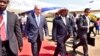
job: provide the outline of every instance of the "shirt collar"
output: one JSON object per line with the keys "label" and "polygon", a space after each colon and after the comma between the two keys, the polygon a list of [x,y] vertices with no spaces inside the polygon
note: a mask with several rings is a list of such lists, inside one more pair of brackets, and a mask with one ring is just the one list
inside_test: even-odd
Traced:
{"label": "shirt collar", "polygon": [[39,16],[37,16],[35,13],[35,17],[39,17],[40,17],[40,13]]}
{"label": "shirt collar", "polygon": [[5,11],[3,11],[2,15],[6,15],[7,13],[6,9]]}
{"label": "shirt collar", "polygon": [[62,16],[61,16],[61,18],[66,18]]}
{"label": "shirt collar", "polygon": [[[67,15],[68,16],[64,16],[68,18],[71,16]],[[60,15],[63,19],[64,17]]]}

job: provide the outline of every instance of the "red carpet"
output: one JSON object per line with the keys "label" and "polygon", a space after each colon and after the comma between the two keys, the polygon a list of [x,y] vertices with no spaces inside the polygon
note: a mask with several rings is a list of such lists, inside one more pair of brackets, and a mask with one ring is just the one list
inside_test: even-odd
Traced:
{"label": "red carpet", "polygon": [[[43,41],[40,53],[40,56],[53,56],[55,48],[55,46],[48,41],[46,40],[44,41]],[[19,56],[32,56],[31,51],[31,47],[30,43],[26,40],[28,39],[24,39],[24,43],[22,52],[19,53]]]}

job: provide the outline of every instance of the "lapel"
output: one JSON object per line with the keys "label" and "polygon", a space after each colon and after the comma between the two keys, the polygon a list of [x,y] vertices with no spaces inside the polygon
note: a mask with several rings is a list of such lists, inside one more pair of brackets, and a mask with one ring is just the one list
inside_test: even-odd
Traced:
{"label": "lapel", "polygon": [[81,16],[83,17],[83,22],[86,23],[87,23],[87,21],[85,15]]}
{"label": "lapel", "polygon": [[43,20],[43,16],[41,15],[40,14],[40,19],[39,28],[41,25]]}
{"label": "lapel", "polygon": [[84,16],[83,14],[83,19],[86,20],[85,14]]}
{"label": "lapel", "polygon": [[36,19],[34,14],[34,13],[30,15],[32,16],[30,16],[34,24],[38,27],[38,25],[36,21]]}
{"label": "lapel", "polygon": [[6,23],[7,27],[7,34],[9,34],[10,30],[9,31],[10,27],[9,27],[11,16],[10,12],[7,11],[7,25]]}
{"label": "lapel", "polygon": [[41,25],[43,20],[43,16],[41,14],[40,17],[40,21],[39,26],[38,25],[36,21],[35,15],[33,13],[32,18],[33,16],[33,20],[37,26],[38,27],[42,26]]}

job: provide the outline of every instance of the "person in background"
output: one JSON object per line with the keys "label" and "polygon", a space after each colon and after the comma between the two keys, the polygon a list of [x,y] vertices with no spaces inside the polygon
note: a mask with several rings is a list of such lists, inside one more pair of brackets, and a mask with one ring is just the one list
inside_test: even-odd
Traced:
{"label": "person in background", "polygon": [[0,0],[0,56],[18,56],[18,48],[21,52],[23,45],[22,36],[21,32],[20,25],[17,15],[16,15],[13,13],[6,10],[7,7],[10,1],[11,0]]}
{"label": "person in background", "polygon": [[97,18],[96,25],[96,34],[98,34],[99,36],[100,26],[100,18]]}
{"label": "person in background", "polygon": [[27,20],[25,28],[26,33],[28,37],[28,41],[31,43],[32,53],[33,56],[39,56],[39,54],[41,46],[43,39],[44,33],[45,31],[45,35],[48,36],[48,29],[47,22],[45,18],[41,13],[41,8],[39,6],[35,6],[34,9],[34,13],[30,13],[27,18]]}
{"label": "person in background", "polygon": [[[73,28],[73,46],[76,45],[77,37],[77,30],[78,30],[77,26],[77,22],[78,18],[77,20],[77,15],[74,11],[72,14],[74,16],[73,21],[75,24],[75,26]],[[74,51],[75,51],[74,47],[73,50]]]}
{"label": "person in background", "polygon": [[95,37],[96,35],[95,31],[94,33],[95,22],[91,20],[90,19],[90,24],[94,25],[92,26],[91,26],[87,35],[89,36],[87,37],[91,37],[91,33],[92,31]]}
{"label": "person in background", "polygon": [[23,36],[24,37],[26,37],[25,31],[25,27],[27,20],[27,14],[26,13],[22,13],[21,16],[21,28]]}

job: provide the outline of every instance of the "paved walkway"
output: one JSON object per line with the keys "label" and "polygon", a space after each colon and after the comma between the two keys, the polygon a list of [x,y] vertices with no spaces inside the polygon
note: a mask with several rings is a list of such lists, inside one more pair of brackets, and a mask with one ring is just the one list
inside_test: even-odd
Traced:
{"label": "paved walkway", "polygon": [[[95,38],[95,46],[94,47],[89,45],[88,44],[89,51],[88,49],[89,53],[89,56],[100,56],[100,35],[96,35]],[[72,42],[71,44],[72,40],[71,42],[72,39],[70,38],[66,44],[67,51],[70,53],[72,53]],[[82,56],[83,52],[83,49],[81,45],[79,48],[78,46],[77,50],[76,48],[77,52],[76,56]],[[51,36],[52,26],[52,22],[48,22],[49,33]],[[51,41],[52,44],[56,44],[55,43]],[[50,39],[52,38],[47,38]]]}
{"label": "paved walkway", "polygon": [[[43,45],[41,49],[40,56],[53,56],[54,50],[56,46],[56,43],[50,40],[52,37],[45,37],[45,41],[43,41]],[[95,42],[96,40],[95,44],[97,45],[93,46],[95,47],[88,45],[89,49],[89,56],[100,56],[100,35],[98,35],[94,38],[96,39]],[[30,45],[25,38],[24,43],[24,48],[20,54],[20,56],[31,56],[31,49]],[[72,40],[71,42],[72,38],[70,38],[66,43],[67,52],[71,54],[73,54],[72,49]],[[78,49],[77,47],[77,51],[76,56],[82,56],[83,52],[83,48],[80,46]],[[48,22],[49,34],[50,35],[51,35],[52,27],[52,23],[50,22]]]}

